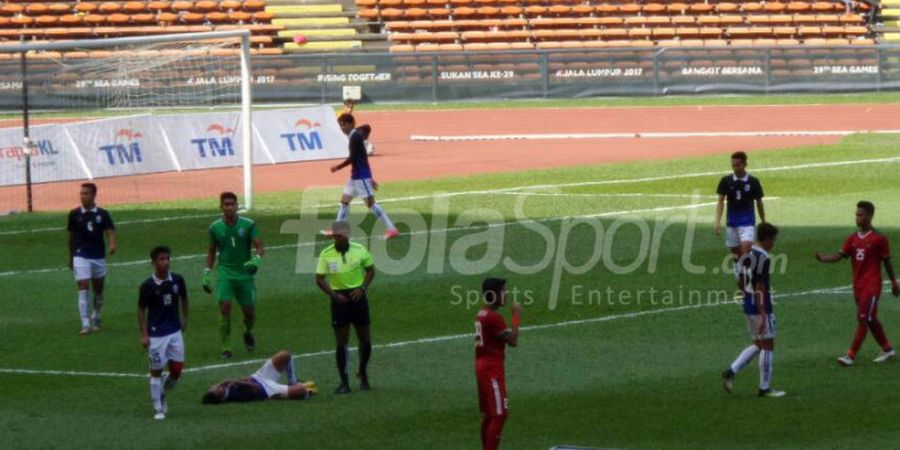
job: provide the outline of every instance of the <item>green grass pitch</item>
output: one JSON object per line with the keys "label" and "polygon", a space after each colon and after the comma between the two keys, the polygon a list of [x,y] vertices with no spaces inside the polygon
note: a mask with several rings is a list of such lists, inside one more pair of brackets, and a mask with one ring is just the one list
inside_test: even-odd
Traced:
{"label": "green grass pitch", "polygon": [[[483,275],[462,273],[447,263],[452,248],[486,233],[502,233],[502,255],[523,265],[538,264],[547,252],[546,240],[514,219],[516,201],[522,199],[525,214],[550,230],[555,240],[574,217],[597,215],[607,229],[624,215],[646,219],[651,231],[659,218],[669,220],[654,270],[645,262],[627,274],[614,274],[603,260],[585,274],[560,274],[556,303],[549,304],[554,276],[552,265],[530,275],[513,274],[501,264],[487,273],[510,278],[510,286],[531,292],[524,309],[521,345],[506,352],[510,413],[502,442],[506,449],[545,449],[558,444],[623,448],[890,448],[900,440],[895,421],[900,413],[900,361],[875,366],[876,345],[867,339],[856,367],[842,370],[833,360],[847,349],[855,323],[848,264],[820,265],[811,258],[814,250],[834,251],[853,228],[854,203],[863,197],[877,204],[876,225],[900,246],[899,136],[855,136],[836,145],[751,153],[750,170],[760,177],[766,191],[769,220],[783,229],[775,252],[786,256],[785,272],[773,275],[779,325],[773,386],[788,391],[784,399],[756,399],[756,363],[738,376],[735,394],[728,396],[721,390],[719,374],[747,343],[741,311],[737,304],[686,306],[682,303],[652,304],[646,299],[611,304],[573,297],[573,289],[606,291],[733,289],[731,274],[715,273],[727,251],[711,228],[713,207],[694,209],[704,219],[688,234],[689,195],[699,191],[701,203],[711,202],[718,176],[693,173],[728,173],[727,156],[585,167],[388,184],[378,194],[384,206],[400,222],[418,213],[438,231],[399,238],[389,243],[390,257],[403,258],[414,239],[447,240],[436,255],[446,266],[435,274],[423,264],[409,274],[380,273],[370,291],[375,349],[370,370],[374,390],[337,397],[329,392],[337,385],[327,303],[308,274],[295,274],[298,235],[289,233],[303,194],[334,202],[338,190],[260,195],[252,217],[260,224],[269,250],[257,279],[259,293],[256,353],[248,354],[236,344],[235,365],[220,368],[216,305],[199,287],[207,226],[216,215],[216,200],[111,208],[118,223],[119,253],[111,257],[103,332],[79,338],[75,292],[65,259],[64,214],[54,212],[0,218],[0,284],[4,292],[0,320],[0,433],[5,448],[200,448],[477,449],[479,421],[473,366],[472,324],[476,308],[457,301],[461,289],[477,289]],[[136,319],[137,286],[150,272],[145,256],[152,245],[168,243],[175,252],[174,270],[187,277],[192,304],[190,327],[186,336],[188,374],[169,396],[170,414],[165,422],[154,422],[149,402],[145,351],[140,347]],[[303,355],[297,366],[302,378],[316,380],[324,393],[310,401],[201,406],[201,393],[220,378],[250,375],[265,357],[282,347]],[[641,230],[633,224],[622,226],[607,247],[609,262],[625,266],[640,254]],[[565,256],[576,266],[588,260],[595,250],[594,231],[583,225],[570,231]],[[900,340],[900,302],[885,294],[881,316],[889,336]],[[502,192],[444,195],[451,227],[472,223],[446,232],[429,194],[508,189]],[[692,236],[689,260],[707,271],[693,275],[682,268],[686,236]],[[489,245],[477,245],[456,256],[477,260],[490,253]],[[551,185],[522,198],[520,186]],[[335,206],[321,209],[322,220],[333,217]],[[70,374],[28,373],[21,370],[62,371]],[[121,378],[68,372],[123,374]],[[153,219],[192,216],[158,223]]]}

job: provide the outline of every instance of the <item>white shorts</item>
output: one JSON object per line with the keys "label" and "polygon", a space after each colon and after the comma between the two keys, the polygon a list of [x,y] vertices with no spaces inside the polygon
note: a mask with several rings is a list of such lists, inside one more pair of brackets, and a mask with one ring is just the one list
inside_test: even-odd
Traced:
{"label": "white shorts", "polygon": [[349,180],[344,189],[342,194],[357,198],[366,198],[373,197],[375,193],[371,178],[365,179],[353,179]]}
{"label": "white shorts", "polygon": [[95,279],[101,279],[105,277],[106,273],[106,266],[105,259],[90,259],[77,256],[73,258],[73,269],[76,281]]}
{"label": "white shorts", "polygon": [[766,317],[767,319],[762,331],[764,332],[760,333],[760,327],[762,323],[762,318],[756,314],[748,314],[746,317],[748,333],[753,341],[774,339],[776,336],[776,320],[774,314],[768,314]]}
{"label": "white shorts", "polygon": [[148,351],[151,370],[161,370],[167,365],[169,361],[184,362],[184,345],[182,331],[178,331],[163,337],[150,337]]}
{"label": "white shorts", "polygon": [[740,246],[742,242],[754,242],[755,238],[755,226],[741,226],[739,227],[726,227],[726,245],[731,248]]}
{"label": "white shorts", "polygon": [[281,374],[274,366],[270,358],[257,372],[252,375],[252,378],[258,382],[264,389],[269,398],[276,397],[288,397],[288,385],[278,383],[281,377]]}

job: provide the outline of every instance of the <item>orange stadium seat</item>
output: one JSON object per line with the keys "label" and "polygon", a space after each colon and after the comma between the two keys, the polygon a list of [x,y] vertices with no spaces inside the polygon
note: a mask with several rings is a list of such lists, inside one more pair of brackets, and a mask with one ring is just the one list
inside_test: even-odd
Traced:
{"label": "orange stadium seat", "polygon": [[67,14],[73,12],[73,8],[71,5],[64,3],[54,3],[50,5],[49,4],[48,9],[49,13],[59,15],[63,14]]}
{"label": "orange stadium seat", "polygon": [[219,1],[218,6],[219,10],[226,12],[230,12],[238,10],[241,8],[241,3],[236,0],[224,0],[220,2]]}
{"label": "orange stadium seat", "polygon": [[208,0],[201,0],[194,3],[193,11],[200,12],[209,12],[214,11],[218,9],[218,3],[214,1]]}
{"label": "orange stadium seat", "polygon": [[31,3],[26,6],[25,11],[28,14],[34,16],[43,14],[47,13],[49,9],[47,5],[39,3]]}
{"label": "orange stadium seat", "polygon": [[246,0],[242,3],[241,8],[242,10],[250,12],[259,11],[263,10],[265,7],[265,3],[260,0]]}
{"label": "orange stadium seat", "polygon": [[4,15],[9,16],[20,14],[24,11],[24,6],[17,4],[7,3],[0,7],[0,14]]}
{"label": "orange stadium seat", "polygon": [[150,11],[162,12],[171,10],[171,3],[167,1],[152,1],[147,3],[147,6]]}

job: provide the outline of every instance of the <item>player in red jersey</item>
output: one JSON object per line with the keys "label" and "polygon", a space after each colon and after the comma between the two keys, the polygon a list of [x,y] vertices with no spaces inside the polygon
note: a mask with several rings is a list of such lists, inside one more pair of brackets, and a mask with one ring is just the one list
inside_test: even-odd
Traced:
{"label": "player in red jersey", "polygon": [[502,431],[507,415],[507,403],[504,362],[506,345],[517,346],[521,307],[517,304],[513,304],[511,313],[512,328],[507,328],[503,317],[498,311],[506,302],[506,280],[497,278],[488,278],[483,281],[482,290],[486,305],[478,312],[475,323],[476,375],[482,419],[481,432],[482,448],[486,450],[495,450],[499,448]]}
{"label": "player in red jersey", "polygon": [[881,363],[893,358],[896,354],[884,332],[882,325],[878,319],[878,301],[881,294],[883,284],[881,270],[882,263],[891,282],[893,296],[900,296],[900,288],[890,258],[890,249],[887,237],[875,230],[872,225],[875,207],[871,202],[861,201],[857,203],[856,220],[858,231],[850,235],[842,246],[839,253],[833,254],[816,253],[815,258],[821,262],[836,262],[849,257],[852,263],[854,282],[854,294],[857,306],[857,317],[858,323],[852,344],[847,354],[838,358],[838,363],[844,366],[852,366],[859,351],[869,329],[883,351],[874,361]]}

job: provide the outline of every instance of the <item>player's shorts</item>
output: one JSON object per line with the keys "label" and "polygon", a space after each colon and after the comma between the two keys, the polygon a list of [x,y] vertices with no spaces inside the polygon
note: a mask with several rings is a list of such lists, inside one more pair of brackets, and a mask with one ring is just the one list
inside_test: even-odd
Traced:
{"label": "player's shorts", "polygon": [[105,277],[106,273],[106,266],[105,259],[101,258],[96,259],[92,259],[75,256],[73,259],[73,269],[76,282],[77,281],[93,279],[101,279]]}
{"label": "player's shorts", "polygon": [[726,245],[731,248],[740,246],[742,242],[754,242],[756,230],[754,226],[726,227]]}
{"label": "player's shorts", "polygon": [[486,415],[496,417],[501,417],[506,416],[508,409],[508,401],[505,382],[505,377],[502,372],[492,371],[476,370],[476,374],[479,398],[479,407],[481,412]]}
{"label": "player's shorts", "polygon": [[181,331],[176,332],[162,337],[150,337],[149,340],[148,352],[151,370],[161,370],[166,366],[169,361],[184,362],[184,345],[183,336]]}
{"label": "player's shorts", "polygon": [[766,317],[766,321],[764,329],[762,333],[760,333],[760,327],[763,319],[758,314],[747,314],[746,317],[748,334],[752,340],[770,340],[776,338],[776,319],[774,314],[768,314]]}
{"label": "player's shorts", "polygon": [[217,289],[216,294],[219,303],[229,302],[233,300],[242,306],[255,306],[256,302],[256,293],[254,280],[252,278],[246,279],[235,279],[220,275],[217,279]]}
{"label": "player's shorts", "polygon": [[281,375],[275,367],[271,359],[268,359],[257,372],[252,375],[253,379],[261,385],[269,398],[276,397],[287,397],[289,388],[286,384],[279,383]]}
{"label": "player's shorts", "polygon": [[[361,326],[369,325],[371,322],[367,298],[364,294],[359,300],[351,300],[345,303],[339,303],[333,299],[331,302],[331,312],[332,326],[337,327],[346,326],[350,324]],[[349,297],[351,290],[334,291]]]}
{"label": "player's shorts", "polygon": [[879,296],[874,296],[869,295],[856,298],[857,310],[857,319],[860,321],[872,322],[878,319],[878,306]]}
{"label": "player's shorts", "polygon": [[350,179],[343,189],[343,194],[355,198],[364,198],[374,197],[375,191],[371,178],[367,178],[365,179]]}

